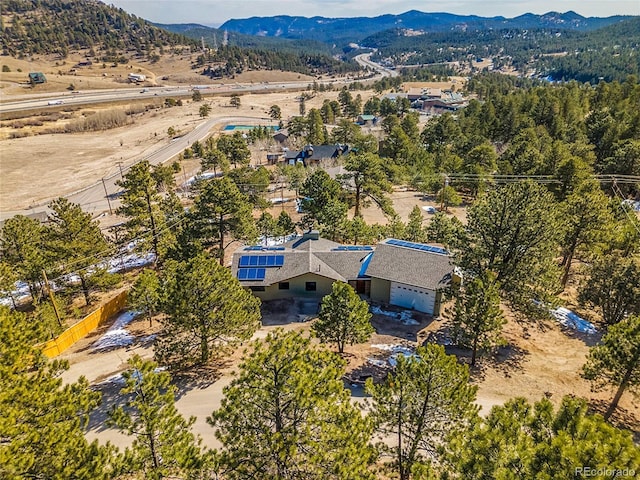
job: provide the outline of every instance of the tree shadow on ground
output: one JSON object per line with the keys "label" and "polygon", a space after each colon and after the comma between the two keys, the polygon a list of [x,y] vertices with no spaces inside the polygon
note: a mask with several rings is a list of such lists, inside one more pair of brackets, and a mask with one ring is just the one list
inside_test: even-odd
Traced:
{"label": "tree shadow on ground", "polygon": [[271,326],[286,325],[297,322],[304,322],[316,316],[318,311],[318,299],[291,298],[265,301],[261,304],[262,324],[265,326]]}
{"label": "tree shadow on ground", "polygon": [[[640,443],[640,420],[634,414],[634,413],[618,405],[618,406],[609,419],[609,423],[618,428],[625,430],[629,430],[633,435],[635,444]],[[610,404],[611,400],[593,399],[588,399],[589,413],[596,413],[602,415],[604,415]]]}
{"label": "tree shadow on ground", "polygon": [[488,367],[502,372],[505,377],[509,378],[513,372],[520,370],[528,352],[516,345],[510,344],[496,348],[493,352],[478,352],[476,359],[476,365],[471,366],[472,350],[468,348],[461,347],[454,345],[451,339],[450,330],[447,325],[443,325],[437,330],[429,333],[423,344],[432,343],[443,345],[447,354],[456,356],[459,362],[465,364],[469,365],[471,378],[475,381],[484,381]]}
{"label": "tree shadow on ground", "polygon": [[99,406],[92,411],[89,417],[89,422],[85,431],[102,432],[113,428],[106,425],[109,417],[109,411],[116,405],[124,405],[127,400],[127,396],[119,393],[124,384],[119,384],[115,382],[103,382],[92,387],[92,390],[99,392],[101,395],[101,402]]}
{"label": "tree shadow on ground", "polygon": [[223,359],[213,360],[207,364],[195,366],[172,373],[172,382],[177,388],[175,396],[176,401],[189,392],[198,389],[205,389],[209,387],[220,379],[224,370],[232,365],[232,359]]}

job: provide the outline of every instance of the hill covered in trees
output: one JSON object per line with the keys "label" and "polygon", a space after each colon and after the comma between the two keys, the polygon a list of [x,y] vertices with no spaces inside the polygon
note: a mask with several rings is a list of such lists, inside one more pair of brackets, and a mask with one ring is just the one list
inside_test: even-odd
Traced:
{"label": "hill covered in trees", "polygon": [[525,75],[550,76],[555,79],[575,80],[595,83],[602,79],[609,81],[624,81],[627,75],[640,73],[640,59],[637,54],[640,43],[640,17],[633,17],[599,29],[585,32],[568,29],[563,26],[528,29],[518,28],[503,28],[494,30],[456,31],[417,34],[405,28],[397,28],[377,33],[362,40],[361,46],[377,49],[374,59],[396,65],[460,62],[463,66],[472,65],[475,58],[491,58],[495,69],[510,67]]}
{"label": "hill covered in trees", "polygon": [[[203,52],[200,38],[204,38],[209,47],[214,47],[216,30],[198,26],[186,26],[169,31],[119,9],[95,0],[9,0],[2,3],[2,20],[0,35],[3,55],[22,58],[32,55],[56,55],[65,59],[71,52],[80,51],[88,57],[110,62],[127,63],[132,57],[155,62],[166,52]],[[192,66],[197,69],[209,62],[217,62],[216,75],[241,73],[246,68],[259,69],[263,68],[288,70],[303,73],[335,73],[345,70],[358,70],[356,63],[342,62],[330,56],[330,47],[308,41],[296,47],[287,41],[251,39],[247,36],[233,34],[230,42],[223,42],[223,36],[219,35],[221,49],[212,48],[211,53],[203,53]]]}
{"label": "hill covered in trees", "polygon": [[413,10],[397,15],[383,15],[375,17],[338,18],[289,16],[284,15],[269,17],[253,17],[246,19],[233,19],[224,23],[220,28],[245,34],[298,39],[311,39],[329,43],[342,43],[357,42],[370,35],[401,26],[402,28],[427,32],[438,32],[453,31],[460,32],[510,28],[515,29],[526,29],[551,27],[583,31],[591,30],[615,23],[626,17],[616,16],[605,18],[585,18],[573,12],[560,13],[550,12],[542,15],[526,14],[510,19],[501,16],[488,18],[471,15],[465,16],[446,13],[426,13]]}
{"label": "hill covered in trees", "polygon": [[161,53],[167,48],[182,46],[195,47],[197,43],[186,37],[163,30],[138,17],[129,14],[122,10],[94,0],[3,0],[2,13],[2,26],[0,34],[3,55],[21,57],[37,54],[57,54],[64,58],[73,50],[89,50],[92,54],[107,57],[115,57],[126,54],[135,54],[146,58]]}

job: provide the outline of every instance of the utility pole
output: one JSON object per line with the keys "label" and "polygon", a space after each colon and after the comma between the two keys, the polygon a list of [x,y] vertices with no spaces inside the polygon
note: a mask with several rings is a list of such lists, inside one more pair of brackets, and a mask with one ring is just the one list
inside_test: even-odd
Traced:
{"label": "utility pole", "polygon": [[118,165],[120,171],[121,179],[122,181],[123,179],[123,174],[122,163],[124,162],[119,161],[115,163]]}
{"label": "utility pole", "polygon": [[55,315],[60,326],[61,327],[63,326],[62,323],[58,309],[56,304],[53,292],[53,289],[50,287],[46,272],[43,268],[42,273],[44,278],[46,289],[54,310]]}
{"label": "utility pole", "polygon": [[446,189],[448,185],[448,177],[445,175],[443,175],[443,187],[441,197],[441,211],[444,211],[445,201],[445,195]]}
{"label": "utility pole", "polygon": [[105,193],[105,197],[107,200],[109,208],[110,214],[113,215],[113,212],[109,197],[109,196],[104,179],[105,178],[101,178],[102,182]]}

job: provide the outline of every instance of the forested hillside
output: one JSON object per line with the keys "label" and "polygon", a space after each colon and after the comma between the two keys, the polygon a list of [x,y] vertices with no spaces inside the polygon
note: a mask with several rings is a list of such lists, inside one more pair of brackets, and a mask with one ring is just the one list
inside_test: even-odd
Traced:
{"label": "forested hillside", "polygon": [[375,17],[332,18],[322,17],[306,17],[281,15],[270,17],[254,17],[242,19],[232,19],[224,23],[221,28],[246,34],[296,39],[317,40],[331,44],[335,43],[344,45],[350,42],[359,42],[364,38],[379,32],[398,27],[431,33],[453,31],[460,32],[499,29],[518,29],[557,28],[585,31],[616,23],[626,17],[618,16],[603,18],[585,18],[573,12],[560,13],[550,12],[542,15],[528,14],[509,19],[501,16],[488,18],[472,15],[457,15],[449,13],[428,13],[413,10],[397,15],[388,14]]}
{"label": "forested hillside", "polygon": [[80,51],[88,57],[104,61],[127,63],[132,56],[153,62],[158,60],[162,54],[172,51],[202,52],[201,37],[211,53],[204,53],[197,60],[193,68],[203,67],[208,63],[218,63],[212,76],[232,75],[247,69],[279,69],[309,74],[320,73],[334,73],[359,69],[355,63],[343,62],[331,57],[329,47],[309,42],[294,47],[290,42],[253,40],[249,37],[233,34],[230,42],[224,42],[221,34],[219,38],[220,48],[216,48],[214,38],[216,31],[212,29],[177,28],[178,32],[174,33],[154,25],[147,21],[95,0],[8,0],[2,4],[2,28],[0,34],[3,54],[19,58],[37,54],[55,54],[64,59],[73,51]]}
{"label": "forested hillside", "polygon": [[142,19],[129,14],[124,11],[94,0],[8,0],[2,2],[2,22],[1,37],[3,54],[18,57],[36,54],[57,54],[64,58],[73,50],[92,50],[95,55],[114,57],[131,53],[145,57],[150,57],[155,54],[162,53],[163,49],[181,45],[196,47],[196,42],[183,36],[168,32],[154,26]]}
{"label": "forested hillside", "polygon": [[361,46],[379,49],[373,58],[396,65],[450,62],[459,62],[464,66],[471,65],[476,58],[492,58],[494,68],[512,67],[521,73],[527,75],[532,73],[541,77],[549,75],[556,79],[577,80],[595,83],[602,79],[609,81],[624,81],[627,75],[640,73],[640,58],[637,53],[640,47],[640,18],[631,18],[594,31],[582,32],[561,28],[518,29],[514,28],[479,31],[433,33],[417,35],[404,29],[394,29],[378,33],[363,40]]}

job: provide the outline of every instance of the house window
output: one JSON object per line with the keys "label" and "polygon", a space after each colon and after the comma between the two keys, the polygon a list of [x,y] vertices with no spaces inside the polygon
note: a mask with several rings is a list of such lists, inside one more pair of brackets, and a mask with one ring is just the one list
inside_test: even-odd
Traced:
{"label": "house window", "polygon": [[265,286],[251,286],[250,289],[251,291],[256,292],[264,292],[265,290]]}
{"label": "house window", "polygon": [[289,282],[280,282],[278,285],[279,290],[289,290],[290,287]]}
{"label": "house window", "polygon": [[305,286],[305,290],[309,292],[312,291],[316,291],[316,282],[306,282]]}

